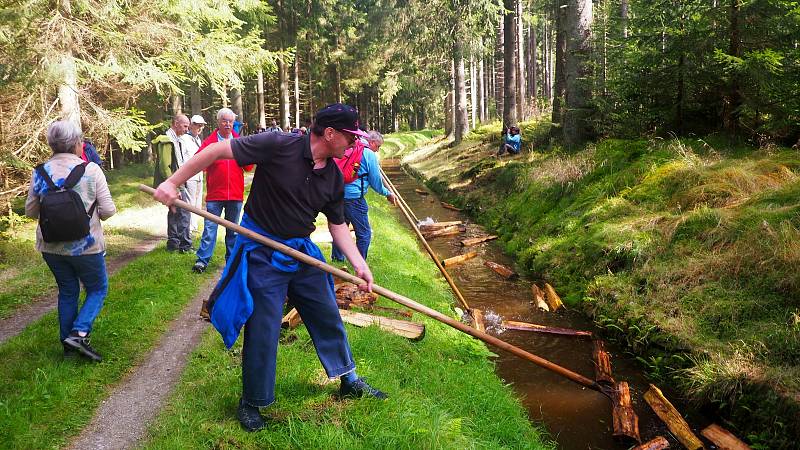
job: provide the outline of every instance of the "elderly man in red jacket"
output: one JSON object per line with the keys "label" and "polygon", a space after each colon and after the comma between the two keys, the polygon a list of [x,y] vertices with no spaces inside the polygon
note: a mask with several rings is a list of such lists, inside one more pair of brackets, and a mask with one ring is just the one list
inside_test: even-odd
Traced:
{"label": "elderly man in red jacket", "polygon": [[[244,187],[244,171],[251,171],[253,166],[240,167],[233,159],[220,159],[206,168],[206,210],[220,217],[224,210],[224,219],[239,224],[243,203]],[[197,259],[192,269],[196,273],[204,272],[212,256],[216,242],[217,230],[217,224],[205,218],[203,232],[199,248],[196,253]],[[221,108],[217,114],[218,128],[211,133],[203,142],[197,153],[202,152],[209,144],[240,137],[232,128],[237,115],[229,108]],[[237,235],[231,230],[227,228],[225,239],[227,260],[233,247]]]}

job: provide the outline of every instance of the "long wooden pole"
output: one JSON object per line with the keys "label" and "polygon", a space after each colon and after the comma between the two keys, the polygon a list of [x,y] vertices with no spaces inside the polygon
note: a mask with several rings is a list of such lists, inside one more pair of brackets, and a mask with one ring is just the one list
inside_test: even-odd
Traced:
{"label": "long wooden pole", "polygon": [[[608,395],[597,383],[583,376],[490,335],[475,329],[451,318],[439,312],[383,287],[373,283],[373,291],[400,304],[450,326],[491,345],[565,377],[578,384]],[[175,200],[174,206],[182,208],[194,213],[287,255],[299,261],[327,272],[358,285],[363,285],[365,281],[353,275],[245,228],[180,200]],[[155,190],[148,186],[140,184],[139,190],[153,195]]]}
{"label": "long wooden pole", "polygon": [[390,188],[390,189],[397,198],[401,206],[404,206],[410,214],[414,219],[415,224],[420,221],[415,215],[409,206],[405,201],[396,188],[393,183],[388,177],[381,167],[379,169],[381,174],[384,181]]}
{"label": "long wooden pole", "polygon": [[469,312],[470,308],[460,291],[442,264],[441,261],[427,242],[416,223],[416,220],[411,217],[413,213],[402,198],[399,193],[383,171],[384,170],[380,169],[383,177],[399,201],[400,210],[410,224],[426,250],[431,257],[458,299],[462,306]]}

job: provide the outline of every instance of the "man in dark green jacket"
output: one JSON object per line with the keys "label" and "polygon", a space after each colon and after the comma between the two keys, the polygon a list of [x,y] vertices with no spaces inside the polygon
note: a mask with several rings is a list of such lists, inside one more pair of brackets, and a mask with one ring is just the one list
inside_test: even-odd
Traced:
{"label": "man in dark green jacket", "polygon": [[[189,159],[192,155],[188,154],[188,149],[180,137],[188,131],[189,120],[184,114],[178,114],[173,118],[171,127],[164,134],[157,137],[152,141],[154,148],[155,163],[154,186],[158,186]],[[175,208],[174,212],[168,210],[167,223],[167,251],[189,252],[193,251],[190,224],[191,213],[181,208]],[[192,203],[186,184],[178,188],[181,200]]]}

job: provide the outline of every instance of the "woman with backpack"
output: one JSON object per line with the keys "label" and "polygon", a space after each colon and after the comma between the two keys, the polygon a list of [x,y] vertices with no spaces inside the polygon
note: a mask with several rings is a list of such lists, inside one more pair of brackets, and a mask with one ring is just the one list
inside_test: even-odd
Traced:
{"label": "woman with backpack", "polygon": [[[41,252],[58,285],[58,311],[61,340],[66,358],[80,354],[96,362],[102,358],[90,345],[89,338],[93,323],[101,309],[108,290],[108,280],[105,263],[105,244],[100,221],[111,217],[116,211],[103,170],[95,163],[82,161],[83,146],[82,133],[72,122],[62,120],[50,124],[47,133],[47,141],[53,152],[52,157],[34,170],[25,207],[26,216],[39,219],[36,236],[36,249]],[[86,289],[86,299],[79,309],[80,285]]]}

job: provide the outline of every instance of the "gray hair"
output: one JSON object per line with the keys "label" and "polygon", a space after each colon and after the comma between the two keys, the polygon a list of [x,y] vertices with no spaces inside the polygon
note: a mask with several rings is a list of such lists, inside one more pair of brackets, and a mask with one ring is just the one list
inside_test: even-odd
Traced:
{"label": "gray hair", "polygon": [[47,134],[47,142],[54,153],[73,153],[78,143],[82,141],[82,132],[73,122],[66,120],[59,120],[54,122],[48,127]]}
{"label": "gray hair", "polygon": [[378,142],[380,146],[381,145],[385,142],[384,141],[382,134],[376,130],[371,130],[368,132],[368,136],[369,134],[368,140]]}
{"label": "gray hair", "polygon": [[223,108],[218,111],[218,112],[216,116],[217,120],[221,120],[224,116],[229,115],[233,116],[235,120],[237,116],[230,108]]}

